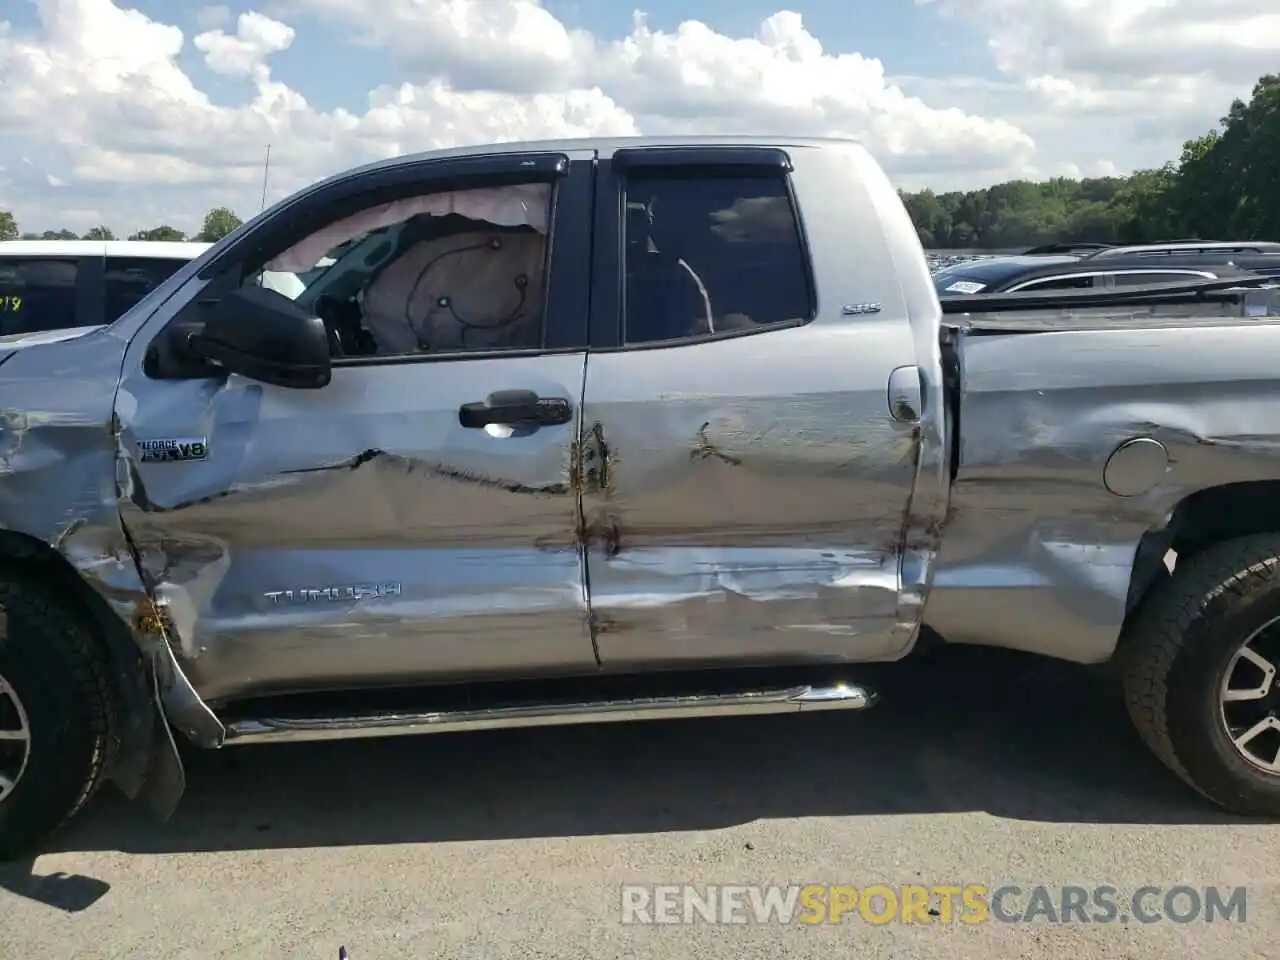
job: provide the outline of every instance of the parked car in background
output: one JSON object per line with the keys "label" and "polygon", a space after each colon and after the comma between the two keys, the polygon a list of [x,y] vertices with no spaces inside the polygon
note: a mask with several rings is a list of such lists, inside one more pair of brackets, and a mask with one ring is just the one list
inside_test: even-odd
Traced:
{"label": "parked car in background", "polygon": [[[0,242],[0,341],[12,346],[12,338],[57,332],[57,340],[114,322],[163,281],[212,245],[200,242],[23,240]],[[261,285],[294,298],[306,287],[294,274],[264,272]]]}
{"label": "parked car in background", "polygon": [[990,257],[949,264],[934,273],[935,288],[940,296],[1010,293],[1041,290],[1110,289],[1165,283],[1244,278],[1260,274],[1280,275],[1280,244],[1258,243],[1241,244],[1215,243],[1207,244],[1169,244],[1122,247],[1103,245],[1054,245],[1034,248],[1019,255]]}
{"label": "parked car in background", "polygon": [[209,246],[205,244],[137,241],[41,240],[0,241],[0,337],[91,328],[114,322],[144,295]]}
{"label": "parked car in background", "polygon": [[1229,257],[1280,254],[1280,241],[1209,241],[1194,239],[1182,239],[1136,244],[1122,244],[1099,242],[1063,242],[1037,246],[1022,251],[1022,255],[1050,255],[1073,254],[1078,256],[1106,258],[1118,256],[1170,256],[1194,254],[1210,257],[1224,256]]}

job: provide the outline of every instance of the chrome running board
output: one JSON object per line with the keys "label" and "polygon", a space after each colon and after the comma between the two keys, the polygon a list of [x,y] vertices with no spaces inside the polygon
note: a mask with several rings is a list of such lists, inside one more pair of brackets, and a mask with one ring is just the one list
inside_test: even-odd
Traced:
{"label": "chrome running board", "polygon": [[862,709],[873,705],[877,695],[862,686],[846,684],[798,685],[782,689],[577,702],[520,704],[471,709],[318,717],[240,719],[227,722],[224,745],[290,741],[314,741],[511,728],[730,715],[752,715]]}

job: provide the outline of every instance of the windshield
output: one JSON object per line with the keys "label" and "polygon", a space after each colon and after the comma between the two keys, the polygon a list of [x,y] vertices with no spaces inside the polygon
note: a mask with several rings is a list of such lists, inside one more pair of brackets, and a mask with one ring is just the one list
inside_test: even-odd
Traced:
{"label": "windshield", "polygon": [[328,285],[324,282],[327,277],[345,272],[338,266],[345,261],[359,260],[368,255],[367,251],[378,246],[377,242],[370,242],[372,238],[384,237],[389,233],[394,234],[396,227],[387,227],[368,231],[336,245],[317,261],[313,267],[300,271],[276,270],[264,269],[258,273],[257,284],[304,304],[313,301],[316,293]]}
{"label": "windshield", "polygon": [[307,288],[323,276],[349,253],[371,237],[378,236],[384,236],[394,228],[385,227],[365,232],[356,237],[338,244],[332,248],[311,268],[294,274]]}

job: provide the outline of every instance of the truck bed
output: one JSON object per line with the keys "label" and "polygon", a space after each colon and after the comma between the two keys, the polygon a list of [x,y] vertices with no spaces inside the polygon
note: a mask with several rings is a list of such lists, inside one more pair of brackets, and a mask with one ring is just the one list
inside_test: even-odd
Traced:
{"label": "truck bed", "polygon": [[1210,327],[1240,319],[1262,324],[1280,322],[1280,287],[1188,294],[1180,287],[1163,296],[1157,293],[1130,294],[998,295],[979,301],[974,297],[944,299],[945,325],[966,334],[1109,330],[1172,329]]}
{"label": "truck bed", "polygon": [[[1102,294],[1020,298],[1021,308],[1010,309],[1010,297],[990,297],[961,313],[949,297],[941,335],[951,434],[952,492],[925,621],[947,640],[1012,647],[1090,663],[1108,658],[1127,613],[1138,547],[1162,531],[1174,507],[1196,491],[1231,483],[1269,480],[1280,474],[1280,378],[1274,360],[1280,353],[1280,288],[1253,288],[1195,296],[1144,293],[1145,302]],[[1144,444],[1134,456],[1112,458],[1135,439]]]}

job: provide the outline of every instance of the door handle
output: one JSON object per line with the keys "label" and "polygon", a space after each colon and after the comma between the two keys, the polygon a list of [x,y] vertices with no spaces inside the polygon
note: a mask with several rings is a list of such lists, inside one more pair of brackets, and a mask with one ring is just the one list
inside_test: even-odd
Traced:
{"label": "door handle", "polygon": [[483,401],[463,404],[459,409],[459,421],[464,428],[479,429],[495,424],[518,426],[545,426],[565,424],[571,421],[574,409],[568,399],[560,397],[542,397],[532,390],[507,390],[492,393]]}
{"label": "door handle", "polygon": [[888,383],[887,398],[889,410],[892,417],[899,422],[915,423],[919,421],[922,408],[922,397],[921,384],[918,367],[914,365],[897,367],[891,372]]}

